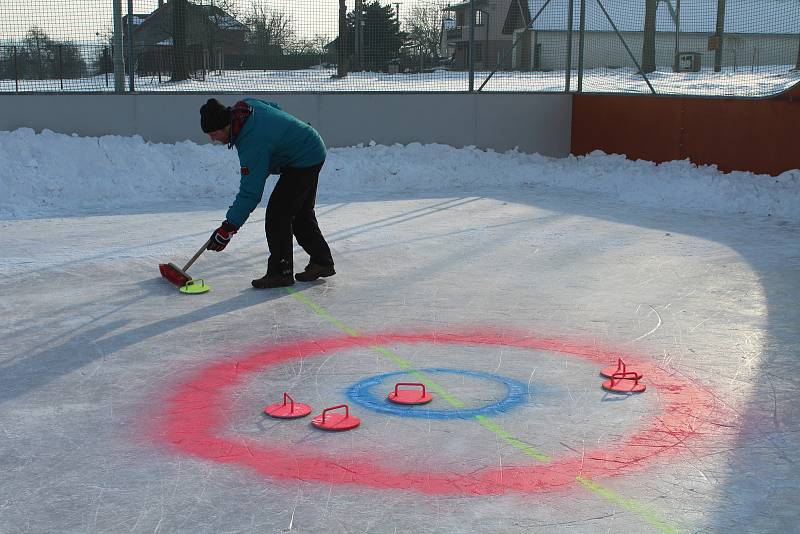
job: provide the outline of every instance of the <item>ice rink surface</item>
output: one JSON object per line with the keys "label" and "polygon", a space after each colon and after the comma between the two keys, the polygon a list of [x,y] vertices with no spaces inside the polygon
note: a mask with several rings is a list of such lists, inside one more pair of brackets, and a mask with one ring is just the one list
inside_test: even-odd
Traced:
{"label": "ice rink surface", "polygon": [[[800,522],[800,228],[793,222],[643,208],[555,188],[527,187],[510,190],[473,190],[450,197],[362,196],[319,198],[318,217],[335,255],[337,275],[324,281],[262,292],[250,288],[250,279],[264,274],[266,253],[261,206],[224,253],[205,253],[189,271],[214,288],[204,295],[184,296],[158,276],[158,263],[186,261],[224,216],[224,208],[0,222],[0,286],[4,339],[0,351],[0,532],[454,532],[615,532],[792,532]],[[320,411],[345,402],[363,422],[355,430],[331,434],[311,427],[310,418],[282,422],[261,414],[265,405],[279,401],[284,392]],[[602,391],[599,370],[621,354],[643,372],[644,394],[623,397]],[[436,398],[425,407],[399,408],[384,399],[396,382],[424,382]],[[308,258],[297,248],[294,269],[301,270]]]}

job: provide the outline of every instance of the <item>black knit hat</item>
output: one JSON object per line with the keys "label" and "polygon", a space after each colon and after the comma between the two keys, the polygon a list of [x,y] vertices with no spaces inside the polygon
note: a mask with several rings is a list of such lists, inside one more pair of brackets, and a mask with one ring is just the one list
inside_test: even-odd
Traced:
{"label": "black knit hat", "polygon": [[200,108],[201,120],[201,127],[204,134],[223,129],[230,124],[230,110],[215,99],[211,98]]}

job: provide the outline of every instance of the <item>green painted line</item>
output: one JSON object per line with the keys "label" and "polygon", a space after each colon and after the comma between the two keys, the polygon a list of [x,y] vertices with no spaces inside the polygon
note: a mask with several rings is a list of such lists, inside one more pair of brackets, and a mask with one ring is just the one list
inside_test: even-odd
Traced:
{"label": "green painted line", "polygon": [[286,288],[290,295],[313,310],[317,314],[326,319],[334,325],[339,328],[352,337],[358,337],[360,334],[347,326],[334,317],[325,309],[306,297],[306,296],[290,288]]}
{"label": "green painted line", "polygon": [[395,364],[404,369],[410,369],[414,367],[410,361],[404,359],[390,350],[382,346],[378,345],[374,345],[369,347],[370,348],[392,360]]}
{"label": "green painted line", "polygon": [[542,462],[551,462],[552,458],[540,452],[530,445],[514,437],[495,423],[483,415],[476,415],[475,418],[483,427],[497,435],[509,444],[530,456]]}
{"label": "green painted line", "polygon": [[[585,488],[615,504],[639,516],[663,534],[680,534],[679,530],[659,518],[655,513],[636,501],[626,498],[610,489],[582,476],[577,476],[576,480]],[[370,347],[377,352],[387,357],[399,367],[406,370],[443,398],[448,403],[457,408],[463,408],[466,404],[451,395],[443,388],[431,380],[423,373],[415,369],[412,363],[383,346],[375,345]],[[498,425],[485,416],[478,415],[474,417],[479,424],[499,437],[507,443],[533,458],[544,463],[551,462],[553,458],[537,450],[530,445],[514,437]],[[330,314],[326,309],[291,288],[286,288],[290,295],[338,328],[353,337],[359,337],[360,333],[350,328]]]}
{"label": "green painted line", "polygon": [[[402,369],[411,371],[409,373],[417,378],[433,391],[454,407],[459,408],[465,407],[464,403],[447,392],[444,388],[437,384],[423,373],[414,369],[414,365],[409,361],[404,359],[386,347],[376,345],[369,347],[387,357]],[[352,337],[358,337],[361,335],[337,319],[325,309],[292,288],[286,288],[290,295],[300,302],[307,306],[320,316],[324,318],[343,331]]]}
{"label": "green painted line", "polygon": [[626,498],[612,490],[597,483],[583,476],[577,476],[576,479],[582,486],[616,504],[640,516],[660,532],[667,534],[679,534],[679,530],[660,519],[652,512],[638,502]]}

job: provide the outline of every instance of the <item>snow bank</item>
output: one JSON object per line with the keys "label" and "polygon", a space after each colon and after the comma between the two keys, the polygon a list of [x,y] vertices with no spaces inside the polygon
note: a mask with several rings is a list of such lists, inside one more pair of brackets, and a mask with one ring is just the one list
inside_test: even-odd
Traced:
{"label": "snow bank", "polygon": [[[741,172],[723,174],[712,166],[698,167],[684,160],[657,165],[647,161],[628,161],[622,156],[596,152],[583,157],[552,158],[513,151],[501,153],[468,147],[459,149],[444,145],[415,143],[389,146],[375,145],[331,149],[321,180],[320,199],[331,196],[405,192],[415,197],[420,192],[452,193],[485,189],[511,189],[534,183],[602,194],[607,197],[639,205],[669,208],[702,210],[724,214],[770,215],[800,222],[800,171],[789,171],[777,177]],[[138,137],[109,136],[89,138],[54,133],[46,130],[39,135],[29,128],[0,133],[0,217],[7,218],[120,212],[132,209],[161,208],[205,200],[227,206],[238,189],[238,161],[235,151],[219,146],[182,142],[174,144],[151,144]]]}

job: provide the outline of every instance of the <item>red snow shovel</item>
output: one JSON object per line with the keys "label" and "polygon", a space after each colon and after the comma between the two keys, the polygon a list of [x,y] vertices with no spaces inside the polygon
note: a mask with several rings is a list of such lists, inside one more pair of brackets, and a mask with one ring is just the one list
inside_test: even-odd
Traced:
{"label": "red snow shovel", "polygon": [[185,286],[193,278],[186,273],[188,269],[199,257],[207,248],[211,241],[210,237],[190,260],[185,265],[182,269],[178,268],[174,263],[163,264],[159,264],[159,268],[161,275],[171,283],[179,287]]}

